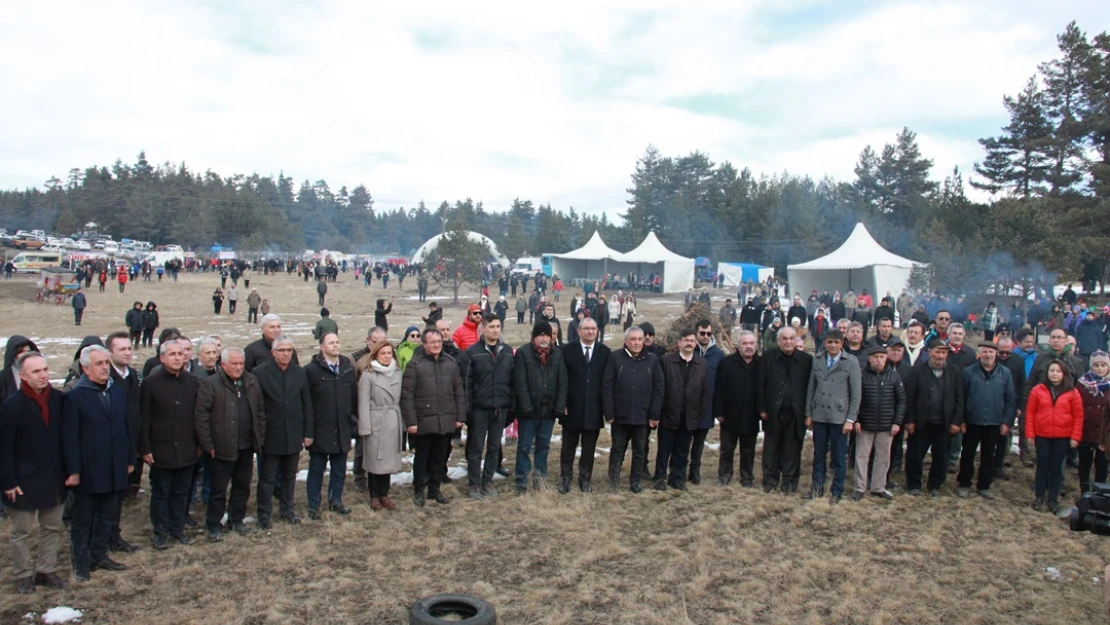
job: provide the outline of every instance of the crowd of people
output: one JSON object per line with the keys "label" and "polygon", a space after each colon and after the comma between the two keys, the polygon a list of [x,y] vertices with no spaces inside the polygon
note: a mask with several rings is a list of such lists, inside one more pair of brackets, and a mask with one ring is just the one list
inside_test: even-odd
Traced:
{"label": "crowd of people", "polygon": [[[763,296],[738,292],[743,311],[727,302],[710,317],[695,315],[674,331],[668,351],[650,321],[636,322],[634,293],[602,293],[607,284],[589,284],[570,298],[567,332],[555,311],[563,284],[553,276],[553,299],[548,299],[546,277],[535,284],[516,321],[529,312],[530,339],[515,348],[503,340],[508,305],[490,305],[488,283],[456,329],[433,301],[423,327],[409,326],[400,341],[390,341],[387,320],[393,303],[380,298],[364,346],[346,356],[326,307],[314,333],[319,349],[303,364],[278,315],[262,313],[259,339],[240,349],[208,335],[194,342],[174,327],[160,329],[156,355],[138,369],[134,349],[151,343],[161,323],[155,302],[136,302],[124,317],[125,330],[83,340],[62,391],[51,385],[46,359],[29,338],[11,336],[0,376],[0,489],[9,512],[16,587],[21,593],[68,584],[56,572],[64,519],[68,519],[74,580],[88,580],[93,572],[126,570],[111,554],[137,551],[120,533],[122,501],[137,490],[144,466],[149,468],[151,544],[157,551],[188,543],[195,491],[200,488],[208,542],[302,521],[293,503],[301,454],[308,450],[307,515],[313,521],[352,512],[344,500],[348,454],[354,453],[354,489],[367,493],[373,512],[396,510],[391,484],[407,448],[413,451],[412,505],[447,505],[448,459],[465,428],[466,496],[478,501],[500,496],[494,474],[510,476],[513,494],[547,488],[550,446],[557,421],[563,433],[557,475],[551,482],[559,493],[592,492],[598,438],[606,428],[612,442],[603,483],[611,491],[686,490],[704,480],[702,460],[709,432],[720,426],[716,484],[756,488],[755,452],[762,434],[760,488],[791,495],[801,488],[801,460],[808,432],[812,437],[812,474],[804,495],[811,499],[894,499],[899,480],[909,496],[940,496],[949,473],[956,473],[956,496],[995,499],[992,482],[1003,479],[1012,437],[1019,437],[1020,460],[1037,467],[1032,508],[1057,511],[1069,452],[1076,449],[1080,492],[1106,479],[1110,424],[1110,366],[1105,331],[1088,352],[1076,348],[1083,324],[1047,324],[1048,347],[1041,350],[1028,319],[1012,333],[998,325],[974,347],[967,344],[969,329],[950,309],[938,306],[927,319],[912,317],[895,333],[896,316],[872,307],[864,291],[849,310],[837,296],[809,311],[798,296],[784,314],[775,295],[755,323],[744,312]],[[515,427],[518,440],[513,468],[504,468],[502,442],[507,427]],[[619,348],[604,344],[606,325],[623,325]],[[245,522],[254,472],[257,528]],[[686,298],[688,307],[713,305],[708,291]],[[38,521],[38,561],[31,560],[30,538]],[[255,316],[262,302],[253,288],[247,306]],[[506,292],[515,286],[508,275],[496,285]],[[328,284],[327,270],[316,276],[318,285]],[[316,289],[322,307],[327,289]]]}

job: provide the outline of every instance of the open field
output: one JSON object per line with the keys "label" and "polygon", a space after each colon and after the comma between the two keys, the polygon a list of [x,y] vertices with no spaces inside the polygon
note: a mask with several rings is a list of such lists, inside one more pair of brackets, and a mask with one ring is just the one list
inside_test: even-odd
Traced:
{"label": "open field", "polygon": [[[1110,553],[1110,541],[1090,534],[1073,534],[1047,514],[1030,511],[1032,469],[1011,468],[1014,479],[996,485],[997,501],[955,499],[952,478],[939,499],[900,497],[889,503],[871,499],[834,505],[714,484],[717,457],[714,432],[705,455],[704,484],[683,492],[608,493],[602,487],[609,439],[602,434],[593,495],[542,493],[515,498],[500,480],[501,498],[477,502],[465,499],[458,481],[444,488],[452,503],[414,509],[405,487],[394,487],[395,513],[372,513],[365,499],[349,488],[345,500],[355,511],[345,519],[333,514],[293,527],[276,522],[273,532],[246,537],[230,535],[219,545],[174,546],[158,554],[149,548],[146,494],[124,508],[123,533],[145,550],[118,558],[132,569],[122,573],[94,572],[92,581],[65,591],[40,590],[30,597],[15,595],[7,549],[0,550],[0,623],[17,623],[24,614],[65,604],[85,611],[84,623],[364,623],[407,623],[407,609],[417,598],[440,592],[470,592],[495,604],[503,623],[674,623],[1044,624],[1104,622],[1100,584]],[[34,303],[31,278],[0,281],[0,338],[16,332],[33,337],[49,357],[54,379],[63,377],[82,335],[123,329],[123,315],[134,300],[158,302],[163,326],[176,325],[191,338],[218,332],[227,344],[244,345],[258,335],[242,304],[236,316],[213,316],[209,297],[219,277],[183,275],[180,283],[130,283],[126,294],[91,292],[83,326],[74,327],[70,308]],[[283,318],[305,363],[314,349],[310,331],[318,315],[314,286],[290,276],[256,276],[252,283]],[[339,324],[346,354],[362,344],[381,285],[367,290],[349,274],[329,286],[328,307]],[[393,339],[427,310],[415,300],[415,280],[407,280],[389,319]],[[643,297],[638,310],[662,329],[681,309],[681,297]],[[513,318],[505,340],[519,346],[529,335]],[[810,445],[803,452],[802,491],[808,486]],[[445,317],[458,323],[464,306],[447,306]],[[556,477],[559,442],[554,442],[549,467]],[[298,510],[305,514],[303,482],[297,488]],[[62,574],[68,577],[68,552],[62,553]],[[154,352],[145,349],[136,356],[137,366]],[[512,466],[514,447],[508,446],[505,466]],[[447,304],[451,297],[435,294],[429,298]],[[451,466],[464,465],[457,449]],[[566,300],[556,311],[565,318]]]}

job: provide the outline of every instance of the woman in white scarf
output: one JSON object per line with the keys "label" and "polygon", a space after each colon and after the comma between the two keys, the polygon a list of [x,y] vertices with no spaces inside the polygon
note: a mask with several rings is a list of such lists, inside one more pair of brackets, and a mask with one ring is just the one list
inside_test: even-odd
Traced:
{"label": "woman in white scarf", "polygon": [[371,348],[366,368],[362,373],[359,383],[358,402],[358,435],[362,438],[363,454],[363,468],[367,473],[372,510],[379,511],[383,508],[393,511],[395,504],[389,499],[390,477],[401,470],[402,437],[404,429],[400,408],[402,373],[394,358],[394,347],[386,340],[382,340]]}

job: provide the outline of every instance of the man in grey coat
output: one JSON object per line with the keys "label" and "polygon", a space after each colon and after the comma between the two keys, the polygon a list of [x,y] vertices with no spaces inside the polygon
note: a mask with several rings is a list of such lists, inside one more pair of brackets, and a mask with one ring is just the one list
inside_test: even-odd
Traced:
{"label": "man in grey coat", "polygon": [[833,477],[830,493],[834,503],[839,502],[843,494],[846,475],[847,441],[858,415],[861,393],[861,369],[857,359],[846,354],[843,350],[843,334],[838,330],[830,330],[824,340],[825,351],[816,354],[809,379],[806,398],[806,427],[813,431],[814,453],[810,499],[817,499],[824,496],[827,471],[826,464],[830,449],[832,454],[831,462]]}

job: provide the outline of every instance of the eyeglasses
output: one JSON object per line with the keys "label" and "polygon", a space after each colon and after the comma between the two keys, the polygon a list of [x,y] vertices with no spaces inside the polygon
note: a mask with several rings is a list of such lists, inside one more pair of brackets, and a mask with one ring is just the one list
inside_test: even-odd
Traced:
{"label": "eyeglasses", "polygon": [[712,331],[706,332],[699,331],[698,334],[700,336],[704,336],[708,337],[713,335]]}
{"label": "eyeglasses", "polygon": [[937,317],[937,320],[950,320],[950,317]]}
{"label": "eyeglasses", "polygon": [[419,333],[411,333],[407,336],[410,338],[419,338]]}
{"label": "eyeglasses", "polygon": [[999,355],[1005,356],[1013,354],[1012,353],[1012,351],[999,350]]}

